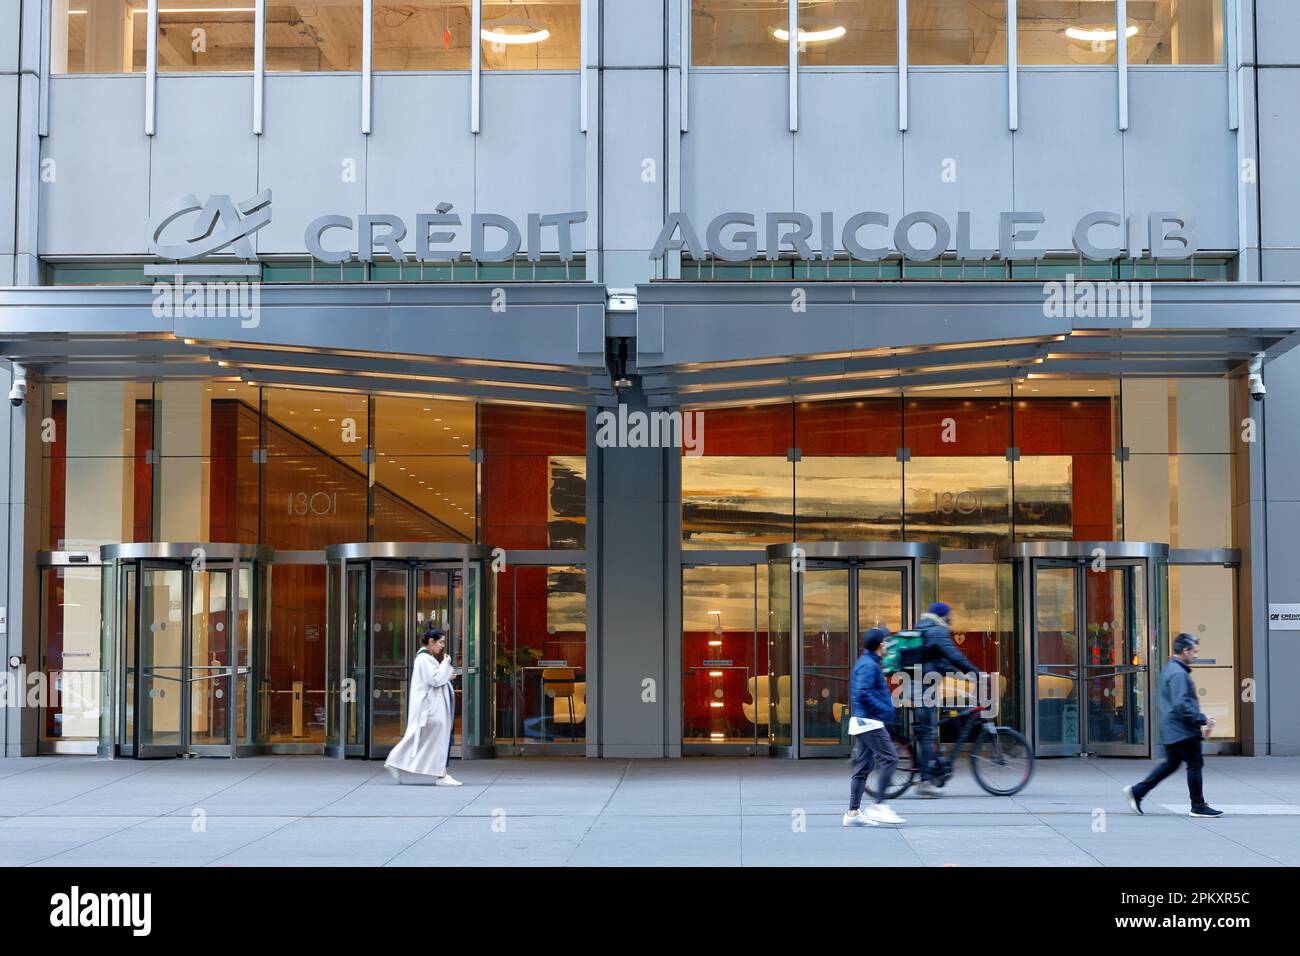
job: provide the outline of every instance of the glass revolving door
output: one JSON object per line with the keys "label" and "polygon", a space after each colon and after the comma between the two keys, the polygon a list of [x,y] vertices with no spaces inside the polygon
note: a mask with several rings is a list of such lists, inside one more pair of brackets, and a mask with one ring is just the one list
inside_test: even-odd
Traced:
{"label": "glass revolving door", "polygon": [[271,549],[254,546],[219,543],[112,544],[101,548],[104,658],[111,676],[101,718],[100,755],[154,758],[188,755],[231,757],[256,753],[265,736],[265,706],[260,690],[263,680]]}
{"label": "glass revolving door", "polygon": [[467,758],[492,756],[492,599],[491,548],[476,545],[404,543],[359,543],[326,548],[329,570],[327,642],[327,756],[384,759],[404,734],[408,711],[409,680],[420,635],[431,622],[448,634],[449,652],[458,675],[453,684],[456,700],[452,755]]}

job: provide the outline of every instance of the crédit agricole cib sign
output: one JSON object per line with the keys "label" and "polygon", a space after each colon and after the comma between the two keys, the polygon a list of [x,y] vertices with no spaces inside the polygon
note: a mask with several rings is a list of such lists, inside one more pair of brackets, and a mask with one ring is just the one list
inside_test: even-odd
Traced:
{"label": "cr\u00e9dit agricole cib sign", "polygon": [[[699,260],[711,256],[726,261],[773,260],[792,253],[801,260],[832,259],[840,249],[857,260],[872,261],[898,255],[913,261],[932,261],[954,248],[959,259],[1033,259],[1051,251],[1034,245],[1048,218],[1040,211],[1011,211],[985,215],[979,226],[998,239],[995,247],[979,248],[972,239],[976,215],[958,211],[954,223],[938,212],[916,211],[893,221],[887,212],[859,211],[839,220],[835,213],[769,212],[764,214],[723,212],[708,221],[702,234],[688,212],[669,213],[649,253],[654,260],[679,251]],[[553,256],[566,263],[575,257],[573,227],[588,220],[586,211],[529,212],[523,224],[501,214],[478,212],[463,217],[443,202],[434,211],[407,217],[389,213],[327,214],[312,219],[303,230],[303,245],[314,260],[329,264],[374,260],[378,255],[398,261],[445,262],[463,258],[464,230],[468,229],[468,257],[475,262],[508,262],[523,250],[529,260],[541,260],[544,239],[552,239]],[[220,254],[251,262],[257,258],[248,237],[271,222],[271,191],[267,190],[238,204],[227,195],[213,195],[203,204],[191,193],[170,201],[155,221],[150,247],[154,256],[177,263],[191,263]],[[1125,215],[1111,211],[1094,211],[1072,224],[1072,248],[1087,259],[1104,261],[1147,254],[1156,259],[1185,259],[1197,250],[1190,218],[1176,211]],[[401,248],[410,231],[414,245],[413,254]]]}

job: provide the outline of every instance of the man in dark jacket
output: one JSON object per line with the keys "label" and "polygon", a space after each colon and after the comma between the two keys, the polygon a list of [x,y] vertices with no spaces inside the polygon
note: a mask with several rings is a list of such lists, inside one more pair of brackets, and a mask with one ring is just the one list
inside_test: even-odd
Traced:
{"label": "man in dark jacket", "polygon": [[923,701],[925,676],[934,673],[938,682],[945,675],[954,673],[971,674],[979,670],[958,649],[951,636],[950,616],[951,610],[946,603],[937,602],[917,621],[924,640],[920,680],[915,679],[915,670],[911,671],[912,696],[918,746],[918,758],[922,778],[917,790],[918,795],[936,797],[941,793],[931,782],[931,769],[936,758],[936,744],[937,708]]}
{"label": "man in dark jacket", "polygon": [[1221,816],[1222,812],[1206,805],[1202,787],[1202,730],[1214,727],[1215,720],[1201,712],[1190,666],[1198,654],[1198,639],[1183,632],[1175,638],[1172,655],[1161,673],[1159,694],[1160,738],[1165,750],[1165,760],[1142,781],[1123,789],[1133,812],[1142,814],[1141,801],[1156,786],[1185,762],[1191,806],[1190,816],[1211,818]]}
{"label": "man in dark jacket", "polygon": [[[852,670],[850,689],[852,717],[849,728],[852,739],[852,771],[849,808],[842,820],[843,826],[874,826],[882,823],[898,825],[906,821],[884,804],[883,792],[898,763],[897,753],[889,734],[888,727],[894,720],[894,705],[879,658],[888,632],[874,627],[863,635],[863,652]],[[867,779],[874,763],[878,766],[880,783],[875,801],[864,813],[859,810]]]}

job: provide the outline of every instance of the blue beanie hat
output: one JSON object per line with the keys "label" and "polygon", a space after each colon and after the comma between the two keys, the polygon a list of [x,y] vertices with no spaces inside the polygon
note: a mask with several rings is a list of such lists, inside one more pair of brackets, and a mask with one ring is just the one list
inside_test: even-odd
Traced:
{"label": "blue beanie hat", "polygon": [[874,638],[878,638],[881,642],[889,637],[887,629],[878,627],[874,627],[863,633],[862,638],[863,647],[867,648],[868,643]]}
{"label": "blue beanie hat", "polygon": [[950,613],[950,607],[946,603],[940,602],[936,602],[929,607],[929,612],[938,617],[946,619]]}

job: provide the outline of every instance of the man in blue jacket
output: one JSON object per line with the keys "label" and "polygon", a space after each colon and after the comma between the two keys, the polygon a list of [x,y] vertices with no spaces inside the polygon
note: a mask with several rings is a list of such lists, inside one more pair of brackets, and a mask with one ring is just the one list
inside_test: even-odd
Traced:
{"label": "man in blue jacket", "polygon": [[1165,750],[1165,761],[1141,782],[1122,788],[1134,813],[1142,814],[1141,802],[1150,791],[1185,762],[1191,806],[1190,816],[1209,818],[1221,816],[1223,812],[1206,805],[1202,787],[1202,730],[1214,727],[1215,720],[1201,712],[1190,666],[1198,654],[1198,638],[1182,632],[1175,638],[1172,655],[1161,673],[1159,694],[1160,738]]}
{"label": "man in blue jacket", "polygon": [[[850,689],[852,719],[849,730],[852,737],[852,771],[849,808],[841,821],[844,826],[874,826],[882,823],[898,825],[906,822],[883,802],[883,792],[898,763],[897,753],[889,734],[888,727],[893,722],[895,708],[879,658],[888,632],[880,628],[874,628],[863,634],[863,651],[852,671]],[[859,810],[868,775],[875,763],[878,767],[881,793],[864,813]]]}
{"label": "man in blue jacket", "polygon": [[912,679],[913,702],[921,780],[916,793],[921,796],[936,797],[942,794],[931,782],[931,769],[936,756],[936,743],[937,707],[923,705],[925,676],[934,673],[940,681],[944,675],[956,673],[967,674],[978,673],[978,668],[961,653],[951,636],[950,608],[946,603],[936,602],[920,618],[917,625],[924,639],[921,680]]}

